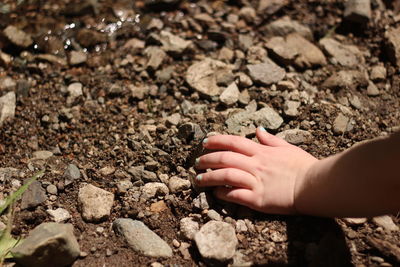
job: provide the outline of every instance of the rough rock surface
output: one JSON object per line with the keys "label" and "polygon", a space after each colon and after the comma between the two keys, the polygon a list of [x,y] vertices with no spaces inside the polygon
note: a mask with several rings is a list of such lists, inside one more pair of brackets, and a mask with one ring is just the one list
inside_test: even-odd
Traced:
{"label": "rough rock surface", "polygon": [[19,245],[11,250],[12,253],[17,262],[23,266],[37,267],[48,266],[68,266],[73,263],[76,258],[80,255],[80,250],[79,245],[74,235],[72,224],[42,223],[29,233],[29,236]]}
{"label": "rough rock surface", "polygon": [[83,219],[89,222],[98,222],[108,218],[110,214],[114,199],[114,194],[100,188],[94,186],[90,184],[88,184],[79,189],[78,200],[81,208],[81,212]]}
{"label": "rough rock surface", "polygon": [[123,236],[126,241],[132,249],[143,254],[147,256],[154,257],[172,257],[172,250],[167,243],[140,221],[129,219],[125,219],[121,218],[113,221],[113,228],[115,232]]}

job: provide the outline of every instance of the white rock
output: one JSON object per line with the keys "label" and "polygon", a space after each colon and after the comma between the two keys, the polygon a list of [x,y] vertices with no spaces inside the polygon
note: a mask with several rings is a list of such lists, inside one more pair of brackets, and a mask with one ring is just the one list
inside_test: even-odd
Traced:
{"label": "white rock", "polygon": [[70,213],[65,209],[61,208],[58,208],[55,210],[48,209],[47,212],[55,222],[59,223],[64,222],[70,219],[71,217]]}
{"label": "white rock", "polygon": [[231,105],[235,104],[238,100],[239,98],[240,92],[236,84],[237,83],[233,83],[227,87],[221,94],[220,97],[220,101],[226,105],[230,106]]}
{"label": "white rock", "polygon": [[7,120],[11,120],[13,119],[15,115],[16,101],[16,96],[14,92],[9,92],[1,97],[0,98],[0,126]]}
{"label": "white rock", "polygon": [[196,233],[194,239],[198,249],[202,257],[207,260],[214,260],[222,262],[225,262],[233,258],[235,253],[238,242],[235,232],[234,228],[229,224],[224,222],[214,221],[210,221],[201,227],[200,231]]}
{"label": "white rock", "polygon": [[383,228],[388,231],[399,231],[399,226],[396,225],[393,221],[391,217],[387,215],[383,215],[385,216],[380,216],[372,218],[372,220],[377,226],[381,226]]}
{"label": "white rock", "polygon": [[108,218],[111,212],[111,209],[113,205],[114,198],[114,194],[100,188],[94,186],[90,184],[88,184],[80,188],[78,195],[78,202],[79,202],[83,219],[88,222],[98,222]]}

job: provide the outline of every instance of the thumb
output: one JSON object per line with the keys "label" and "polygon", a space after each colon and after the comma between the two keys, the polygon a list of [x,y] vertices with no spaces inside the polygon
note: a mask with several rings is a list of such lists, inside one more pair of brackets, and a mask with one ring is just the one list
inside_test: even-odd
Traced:
{"label": "thumb", "polygon": [[288,145],[288,143],[284,140],[269,133],[265,130],[265,128],[260,126],[260,127],[257,128],[256,133],[257,138],[261,144],[275,147]]}

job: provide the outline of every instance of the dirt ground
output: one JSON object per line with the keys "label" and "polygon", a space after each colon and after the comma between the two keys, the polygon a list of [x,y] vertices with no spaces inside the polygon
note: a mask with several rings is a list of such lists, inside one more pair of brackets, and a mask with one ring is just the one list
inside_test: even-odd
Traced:
{"label": "dirt ground", "polygon": [[[274,132],[298,127],[312,133],[312,139],[299,146],[319,158],[337,153],[361,141],[390,134],[400,125],[400,70],[391,62],[385,51],[385,30],[400,25],[396,5],[381,9],[377,1],[373,1],[373,19],[362,27],[343,22],[344,1],[288,1],[279,10],[257,14],[255,20],[250,22],[240,19],[243,27],[226,30],[221,26],[215,35],[209,33],[216,23],[226,22],[228,14],[238,14],[242,6],[252,6],[257,9],[258,1],[183,1],[174,5],[163,6],[157,2],[149,7],[144,1],[93,1],[93,5],[80,1],[45,1],[35,0],[14,2],[5,0],[1,5],[0,30],[12,24],[33,36],[33,44],[26,48],[3,44],[0,48],[14,59],[11,64],[0,66],[0,80],[8,76],[17,83],[10,88],[0,88],[0,96],[11,90],[17,93],[16,117],[0,127],[0,168],[14,167],[24,174],[13,178],[22,181],[43,167],[47,169],[45,176],[39,180],[44,187],[50,184],[56,185],[59,193],[33,209],[23,210],[17,206],[13,236],[25,236],[36,226],[51,219],[46,209],[61,207],[69,211],[72,217],[68,222],[72,223],[82,251],[87,253],[77,259],[72,266],[147,266],[155,262],[170,266],[206,266],[193,243],[184,254],[177,243],[187,242],[179,235],[179,222],[183,217],[194,216],[203,224],[207,221],[204,211],[197,209],[192,202],[199,193],[192,189],[142,202],[136,201],[131,192],[119,194],[116,186],[118,181],[129,177],[128,169],[134,166],[146,166],[156,173],[187,178],[193,174],[184,165],[200,140],[180,138],[177,131],[183,123],[195,123],[207,132],[226,132],[226,107],[195,92],[185,81],[186,70],[195,61],[205,57],[216,58],[223,47],[240,50],[238,33],[251,33],[255,44],[262,44],[266,39],[263,26],[285,16],[298,21],[311,28],[316,46],[320,39],[330,34],[340,35],[343,43],[357,46],[366,59],[358,67],[369,71],[372,66],[381,64],[387,71],[387,79],[376,83],[381,93],[376,96],[368,96],[365,88],[348,88],[337,90],[323,88],[322,83],[334,72],[348,68],[330,62],[325,66],[301,70],[288,65],[281,66],[301,77],[297,85],[304,81],[317,89],[314,103],[302,105],[296,117],[285,117],[282,126]],[[255,228],[237,234],[239,241],[238,250],[255,266],[400,266],[399,257],[400,231],[388,232],[369,220],[359,225],[350,225],[339,219],[327,219],[302,216],[279,216],[262,214],[231,204],[215,201],[212,207],[228,222],[246,218]],[[173,71],[167,81],[158,81],[156,71],[144,67],[147,60],[142,47],[135,50],[123,46],[133,37],[144,41],[146,47],[154,43],[152,34],[161,30],[147,26],[155,17],[162,21],[162,27],[194,43],[191,52],[176,56],[168,54],[159,70],[171,67]],[[174,250],[173,257],[168,259],[146,257],[135,252],[111,229],[112,221],[122,217],[139,219],[168,243]],[[82,219],[77,203],[78,191],[83,182],[114,192],[116,196],[110,217],[101,223],[87,223]],[[264,85],[252,85],[248,89],[251,98],[261,106],[266,103],[282,114],[284,99],[283,92]],[[361,106],[347,105],[351,112],[352,127],[340,135],[332,132],[332,125],[340,109],[336,106],[355,96],[359,98]],[[59,64],[51,60],[31,59],[37,54],[52,54],[64,59],[76,48],[83,48],[87,55],[87,61],[79,65]],[[66,166],[72,162],[80,169],[81,178],[66,186],[63,175]],[[87,27],[94,29],[102,36],[88,36],[88,46],[77,43],[77,30]],[[203,106],[204,113],[182,114],[184,99]],[[66,89],[73,81],[83,84],[83,94],[70,100]],[[196,23],[191,22],[199,13],[206,13],[220,22],[200,22],[203,31],[196,30]],[[39,150],[53,151],[55,155],[45,161],[31,161],[33,152]],[[138,98],[132,95],[129,85],[150,87],[149,92]],[[6,197],[13,187],[11,178],[0,183],[0,196]],[[174,113],[181,113],[181,121],[176,125],[167,124],[165,118]],[[154,213],[149,206],[158,201],[164,201],[167,209]],[[400,217],[394,213],[390,218],[400,227]],[[151,161],[157,161],[155,167],[145,165]],[[243,61],[238,69],[247,72]],[[244,108],[244,104],[236,103],[233,107]],[[108,167],[112,171],[105,172],[103,167]],[[121,19],[125,14],[129,19]]]}

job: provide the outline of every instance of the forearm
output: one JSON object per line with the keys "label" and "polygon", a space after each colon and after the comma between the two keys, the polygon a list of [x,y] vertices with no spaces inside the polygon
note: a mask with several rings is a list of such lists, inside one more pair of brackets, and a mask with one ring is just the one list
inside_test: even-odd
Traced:
{"label": "forearm", "polygon": [[313,215],[333,217],[345,217],[370,216],[395,212],[400,210],[400,132],[388,138],[374,140],[370,142],[358,145],[346,151],[331,157],[316,162],[309,170],[307,174],[298,181],[295,190],[295,205],[297,210],[301,213]]}

